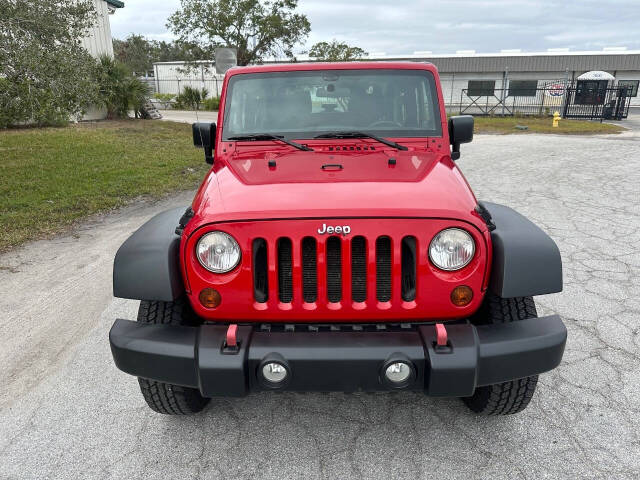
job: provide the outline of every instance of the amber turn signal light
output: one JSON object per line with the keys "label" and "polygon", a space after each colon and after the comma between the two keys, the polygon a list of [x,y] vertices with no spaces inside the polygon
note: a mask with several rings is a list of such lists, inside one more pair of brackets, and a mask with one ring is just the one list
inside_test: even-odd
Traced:
{"label": "amber turn signal light", "polygon": [[205,288],[200,292],[199,297],[200,302],[204,307],[209,308],[215,308],[220,305],[221,301],[221,297],[220,293],[216,290],[211,288]]}
{"label": "amber turn signal light", "polygon": [[463,285],[455,288],[451,293],[450,297],[453,304],[460,307],[465,306],[470,303],[473,297],[473,292],[471,288]]}

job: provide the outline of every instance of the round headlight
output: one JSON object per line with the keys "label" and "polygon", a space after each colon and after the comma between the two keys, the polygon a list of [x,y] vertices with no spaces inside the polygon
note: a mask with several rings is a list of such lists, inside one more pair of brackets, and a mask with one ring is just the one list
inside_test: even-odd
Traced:
{"label": "round headlight", "polygon": [[202,236],[198,242],[196,248],[196,253],[198,260],[203,267],[208,270],[215,273],[225,273],[230,271],[236,267],[240,261],[241,255],[240,247],[235,239],[227,233],[219,231],[213,231]]}
{"label": "round headlight", "polygon": [[433,264],[440,269],[448,271],[459,270],[468,264],[473,258],[475,251],[475,244],[471,235],[464,230],[457,228],[450,228],[441,231],[434,237],[430,244],[429,251],[429,256]]}

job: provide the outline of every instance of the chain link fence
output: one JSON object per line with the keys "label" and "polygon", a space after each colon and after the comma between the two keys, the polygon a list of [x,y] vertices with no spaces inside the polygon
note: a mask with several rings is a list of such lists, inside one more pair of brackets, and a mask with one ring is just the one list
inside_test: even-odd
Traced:
{"label": "chain link fence", "polygon": [[627,118],[631,101],[631,89],[626,86],[591,86],[579,81],[573,84],[565,81],[548,82],[540,87],[521,89],[505,88],[491,88],[486,91],[466,88],[461,90],[459,103],[457,110],[458,114],[512,116],[551,116],[557,111],[564,118],[579,118],[593,120],[613,119],[620,120]]}
{"label": "chain link fence", "polygon": [[140,77],[151,89],[151,100],[157,109],[173,109],[176,105],[176,98],[184,92],[186,87],[202,91],[206,90],[206,98],[213,98],[221,96],[224,75],[217,75],[209,77],[166,78]]}

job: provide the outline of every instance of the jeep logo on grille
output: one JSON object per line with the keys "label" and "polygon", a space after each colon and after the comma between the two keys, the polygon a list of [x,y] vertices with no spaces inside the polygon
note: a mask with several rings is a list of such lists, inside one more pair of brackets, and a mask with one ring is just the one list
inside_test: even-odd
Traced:
{"label": "jeep logo on grille", "polygon": [[351,232],[351,228],[349,225],[337,226],[328,226],[325,224],[323,224],[322,227],[317,230],[318,234],[341,234],[345,236]]}

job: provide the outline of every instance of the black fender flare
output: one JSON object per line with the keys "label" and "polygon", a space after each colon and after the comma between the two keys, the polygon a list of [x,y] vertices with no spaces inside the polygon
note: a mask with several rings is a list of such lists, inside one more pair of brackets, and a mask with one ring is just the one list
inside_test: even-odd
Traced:
{"label": "black fender flare", "polygon": [[491,237],[493,253],[489,289],[495,294],[504,298],[531,296],[561,292],[563,287],[562,270],[562,261],[559,249],[553,240],[541,229],[525,217],[509,207],[487,202],[479,202],[480,206],[488,212],[495,227],[491,232]]}
{"label": "black fender flare", "polygon": [[180,236],[175,233],[186,207],[179,207],[159,213],[153,217],[132,234],[119,248],[114,259],[113,272],[113,293],[115,297],[144,300],[150,300],[173,301],[185,291],[180,269],[179,258]]}

